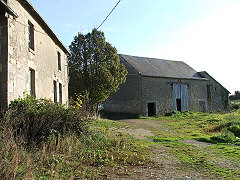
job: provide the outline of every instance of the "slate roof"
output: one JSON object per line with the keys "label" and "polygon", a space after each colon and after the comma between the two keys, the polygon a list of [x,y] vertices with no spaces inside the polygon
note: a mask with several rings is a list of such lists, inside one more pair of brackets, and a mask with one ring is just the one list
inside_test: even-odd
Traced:
{"label": "slate roof", "polygon": [[202,77],[198,76],[198,75],[197,71],[192,68],[185,63],[181,61],[176,61],[160,59],[142,57],[119,54],[121,60],[124,60],[140,73],[141,75],[145,76],[162,77],[181,78],[202,79],[204,79]]}

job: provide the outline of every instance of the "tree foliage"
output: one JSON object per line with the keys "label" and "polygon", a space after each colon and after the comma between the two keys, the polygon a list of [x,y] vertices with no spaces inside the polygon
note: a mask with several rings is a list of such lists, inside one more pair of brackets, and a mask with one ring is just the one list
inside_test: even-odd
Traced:
{"label": "tree foliage", "polygon": [[101,103],[108,98],[110,94],[117,91],[119,85],[125,82],[127,72],[123,64],[121,64],[117,52],[116,48],[106,41],[103,32],[93,29],[91,33],[84,35],[80,33],[75,37],[73,41],[69,47],[71,54],[69,58],[69,93],[70,97],[75,99],[76,95],[80,94],[84,96],[87,100],[90,111],[94,111],[97,106]]}
{"label": "tree foliage", "polygon": [[234,94],[229,96],[229,99],[232,100],[239,100],[240,98],[240,90],[239,92],[238,90],[234,92]]}

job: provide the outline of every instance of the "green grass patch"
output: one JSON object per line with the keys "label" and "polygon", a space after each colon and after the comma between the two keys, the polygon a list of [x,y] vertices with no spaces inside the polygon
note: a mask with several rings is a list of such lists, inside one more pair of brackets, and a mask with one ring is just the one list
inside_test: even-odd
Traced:
{"label": "green grass patch", "polygon": [[103,129],[116,128],[118,128],[116,129],[121,128],[127,126],[123,123],[119,123],[121,122],[105,119],[98,119],[100,120],[95,120],[91,122],[91,126],[94,127],[99,127]]}
{"label": "green grass patch", "polygon": [[216,127],[218,127],[223,118],[224,114],[210,114],[206,113],[190,112],[184,112],[182,113],[176,112],[170,116],[167,116],[153,117],[149,119],[160,123],[161,124],[163,128],[160,130],[155,130],[154,133],[158,138],[163,138],[182,139],[186,138],[187,139],[194,139],[203,138],[215,135],[217,132],[213,130]]}
{"label": "green grass patch", "polygon": [[[240,170],[225,168],[220,167],[215,164],[214,161],[214,156],[209,154],[209,153],[199,150],[199,148],[195,146],[185,144],[181,142],[161,142],[161,145],[163,145],[168,148],[168,152],[173,155],[177,157],[181,162],[181,164],[179,164],[179,168],[183,169],[187,171],[194,170],[200,172],[205,175],[209,175],[209,177],[213,176],[215,178],[229,178],[234,179],[240,175]],[[226,152],[233,154],[231,153],[236,153],[237,152],[236,156],[237,156],[239,152],[237,151],[226,150]],[[213,147],[217,147],[220,149],[226,147],[224,146],[215,146]],[[221,154],[221,153],[222,152],[218,151],[217,152]],[[238,158],[239,160],[239,155]]]}

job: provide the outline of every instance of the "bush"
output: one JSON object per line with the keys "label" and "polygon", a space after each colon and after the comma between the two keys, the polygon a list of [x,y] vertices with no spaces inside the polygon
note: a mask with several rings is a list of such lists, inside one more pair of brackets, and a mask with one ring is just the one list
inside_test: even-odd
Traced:
{"label": "bush", "polygon": [[240,126],[238,125],[232,125],[227,129],[232,132],[235,136],[240,138]]}
{"label": "bush", "polygon": [[20,98],[15,100],[9,105],[9,108],[4,117],[1,123],[1,127],[3,127],[7,129],[11,129],[14,135],[15,139],[19,141],[19,139],[23,140],[22,142],[27,146],[35,144],[38,145],[42,143],[47,141],[52,135],[57,135],[59,134],[64,135],[68,133],[73,133],[80,137],[87,129],[87,122],[86,113],[81,111],[77,108],[70,108],[66,109],[63,105],[54,103],[49,100],[43,99],[36,99],[32,96],[28,96],[24,99]]}
{"label": "bush", "polygon": [[214,135],[216,136],[211,137],[211,140],[218,143],[234,143],[236,141],[236,137],[235,136],[231,131],[227,130],[226,130],[224,131],[223,132],[223,133],[219,135]]}
{"label": "bush", "polygon": [[231,111],[238,110],[240,108],[239,104],[234,103],[230,103],[230,109]]}

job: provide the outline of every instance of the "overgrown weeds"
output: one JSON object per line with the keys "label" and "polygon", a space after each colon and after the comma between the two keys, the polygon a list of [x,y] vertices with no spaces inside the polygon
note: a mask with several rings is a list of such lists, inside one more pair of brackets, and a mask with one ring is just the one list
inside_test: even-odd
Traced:
{"label": "overgrown weeds", "polygon": [[[94,178],[99,178],[108,170],[112,167],[128,165],[135,166],[142,165],[149,161],[146,148],[138,145],[128,136],[118,133],[104,133],[99,130],[92,130],[80,138],[75,135],[65,136],[67,137],[54,136],[47,142],[41,145],[42,147],[31,152],[27,152],[24,148],[17,146],[13,141],[7,142],[1,137],[1,151],[0,164],[1,170],[0,179],[22,179],[26,177],[40,179],[69,179],[72,177],[79,179],[84,179],[85,177]],[[103,169],[100,172],[99,169]]]}
{"label": "overgrown weeds", "polygon": [[11,103],[10,107],[5,116],[1,121],[0,138],[0,179],[75,179],[96,178],[107,177],[110,170],[114,167],[126,165],[136,166],[141,165],[149,161],[147,154],[147,148],[139,145],[130,137],[116,131],[113,131],[105,126],[104,123],[100,124],[95,122],[89,121],[87,113],[78,108],[71,108],[67,109],[61,105],[53,103],[45,99],[37,100],[31,96],[24,99],[18,99]]}
{"label": "overgrown weeds", "polygon": [[80,137],[87,130],[88,118],[87,113],[83,111],[80,111],[74,108],[65,108],[62,104],[57,104],[45,99],[36,99],[30,95],[25,98],[20,98],[13,101],[9,106],[9,108],[1,122],[1,126],[4,129],[11,130],[15,138],[17,143],[23,143],[27,147],[31,147],[34,145],[41,145],[41,143],[45,142],[53,135],[57,136],[59,134],[64,135],[69,133],[73,133]]}

